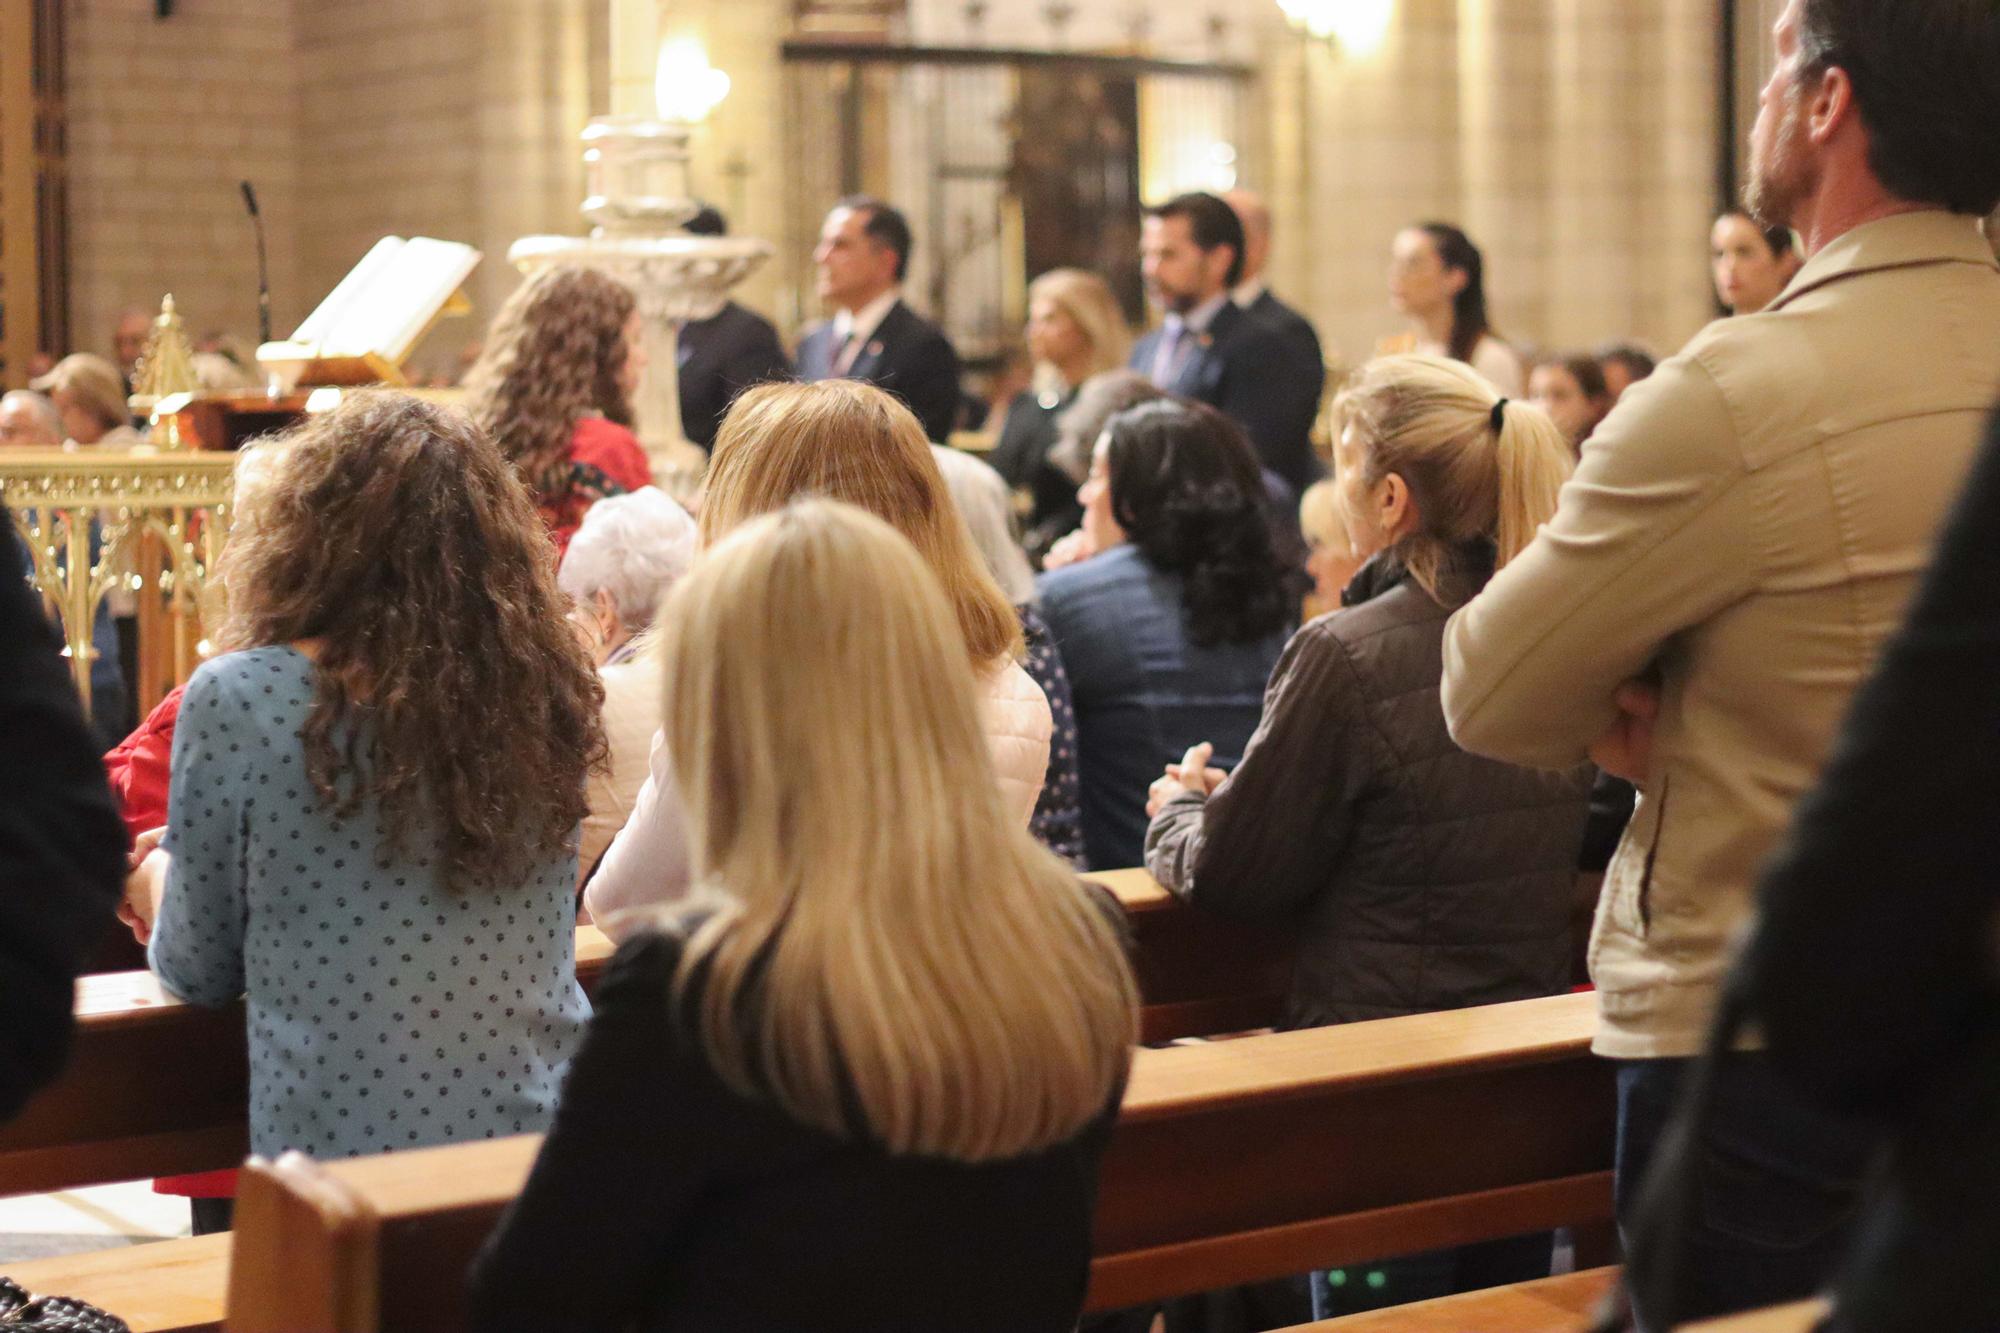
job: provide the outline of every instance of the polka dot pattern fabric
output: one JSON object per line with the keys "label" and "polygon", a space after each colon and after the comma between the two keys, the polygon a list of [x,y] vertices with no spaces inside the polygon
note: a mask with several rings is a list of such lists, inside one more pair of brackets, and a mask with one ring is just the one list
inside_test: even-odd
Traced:
{"label": "polka dot pattern fabric", "polygon": [[293,1148],[324,1159],[542,1130],[552,1117],[563,1070],[589,1011],[574,979],[574,853],[537,865],[521,883],[453,891],[444,882],[434,840],[413,829],[400,856],[388,858],[378,810],[370,803],[338,820],[310,788],[300,736],[313,696],[313,663],[294,650],[278,646],[230,654],[203,664],[188,684],[174,738],[167,846],[173,865],[149,953],[165,986],[193,1002],[213,1005],[248,996],[252,1151],[269,1157]]}

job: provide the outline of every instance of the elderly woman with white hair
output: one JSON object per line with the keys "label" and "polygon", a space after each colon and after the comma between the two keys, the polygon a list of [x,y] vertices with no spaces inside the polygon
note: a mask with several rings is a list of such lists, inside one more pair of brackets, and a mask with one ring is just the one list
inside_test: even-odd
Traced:
{"label": "elderly woman with white hair", "polygon": [[656,488],[646,487],[628,494],[603,498],[586,512],[564,555],[558,574],[559,587],[574,601],[573,618],[593,650],[605,692],[603,719],[610,755],[609,766],[590,778],[589,812],[583,823],[579,865],[585,878],[628,818],[648,771],[650,748],[661,721],[662,688],[658,664],[641,640],[665,594],[690,567],[696,548],[695,522],[680,505]]}

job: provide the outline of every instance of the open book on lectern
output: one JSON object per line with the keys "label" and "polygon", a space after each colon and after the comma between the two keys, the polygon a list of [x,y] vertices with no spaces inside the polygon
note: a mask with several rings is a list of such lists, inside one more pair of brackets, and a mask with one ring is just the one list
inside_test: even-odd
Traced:
{"label": "open book on lectern", "polygon": [[257,361],[288,376],[293,367],[299,368],[296,383],[304,385],[346,385],[405,382],[401,367],[416,345],[442,315],[471,310],[460,289],[482,257],[479,251],[465,244],[425,237],[380,239],[287,340],[261,345]]}

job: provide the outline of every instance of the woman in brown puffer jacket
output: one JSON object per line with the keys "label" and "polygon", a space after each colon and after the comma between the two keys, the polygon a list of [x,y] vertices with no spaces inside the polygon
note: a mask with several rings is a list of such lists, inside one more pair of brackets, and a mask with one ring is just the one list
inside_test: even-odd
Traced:
{"label": "woman in brown puffer jacket", "polygon": [[[1342,608],[1308,623],[1291,639],[1266,691],[1263,719],[1226,783],[1199,746],[1154,786],[1145,863],[1162,884],[1201,910],[1290,933],[1299,947],[1283,1024],[1302,1028],[1558,994],[1569,986],[1571,893],[1587,809],[1590,771],[1537,772],[1470,755],[1451,742],[1439,698],[1444,623],[1551,515],[1572,459],[1563,437],[1538,407],[1504,400],[1471,368],[1439,358],[1404,355],[1375,361],[1343,398],[1337,454],[1338,495],[1358,549],[1375,553],[1344,591]],[[1343,1285],[1370,1305],[1470,1288],[1518,1263],[1525,1245],[1504,1256],[1479,1246],[1373,1266],[1386,1281],[1332,1285],[1315,1274],[1316,1316],[1345,1312]]]}

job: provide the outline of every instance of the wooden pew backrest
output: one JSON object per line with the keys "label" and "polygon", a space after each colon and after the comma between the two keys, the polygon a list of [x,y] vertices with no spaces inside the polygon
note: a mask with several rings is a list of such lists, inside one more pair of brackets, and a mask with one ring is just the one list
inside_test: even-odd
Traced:
{"label": "wooden pew backrest", "polygon": [[[0,1196],[81,1185],[234,1167],[248,1155],[248,1071],[242,1002],[214,1010],[186,1004],[167,992],[149,972],[89,975],[78,980],[76,1014],[79,1025],[69,1066],[58,1080],[32,1099],[17,1118],[0,1126]],[[592,926],[577,931],[577,974],[586,991],[593,989],[613,953],[611,941]]]}
{"label": "wooden pew backrest", "polygon": [[[1610,1214],[1611,1070],[1587,1053],[1595,1016],[1588,995],[1141,1053],[1103,1172],[1090,1304],[1101,1309],[1339,1263],[1601,1219]],[[226,1326],[234,1333],[461,1328],[464,1273],[480,1242],[524,1182],[540,1140],[525,1137],[322,1164],[294,1157],[245,1172]]]}
{"label": "wooden pew backrest", "polygon": [[[241,1003],[216,1011],[187,1006],[165,993],[148,973],[89,975],[78,984],[79,1030],[70,1069],[0,1131],[0,1195],[235,1166],[247,1153],[247,1068]],[[1283,944],[1195,913],[1167,894],[1142,869],[1092,876],[1117,896],[1127,911],[1135,942],[1135,966],[1146,1002],[1140,1019],[1144,1042],[1266,1027],[1277,1019],[1289,975],[1289,952]],[[614,946],[595,926],[577,930],[577,973],[587,992],[608,963]]]}
{"label": "wooden pew backrest", "polygon": [[1088,874],[1085,878],[1110,890],[1124,907],[1133,942],[1134,966],[1144,1005],[1141,1017],[1141,1042],[1148,1043],[1269,1027],[1279,1021],[1291,979],[1293,944],[1281,934],[1254,930],[1190,908],[1168,893],[1142,868]]}

